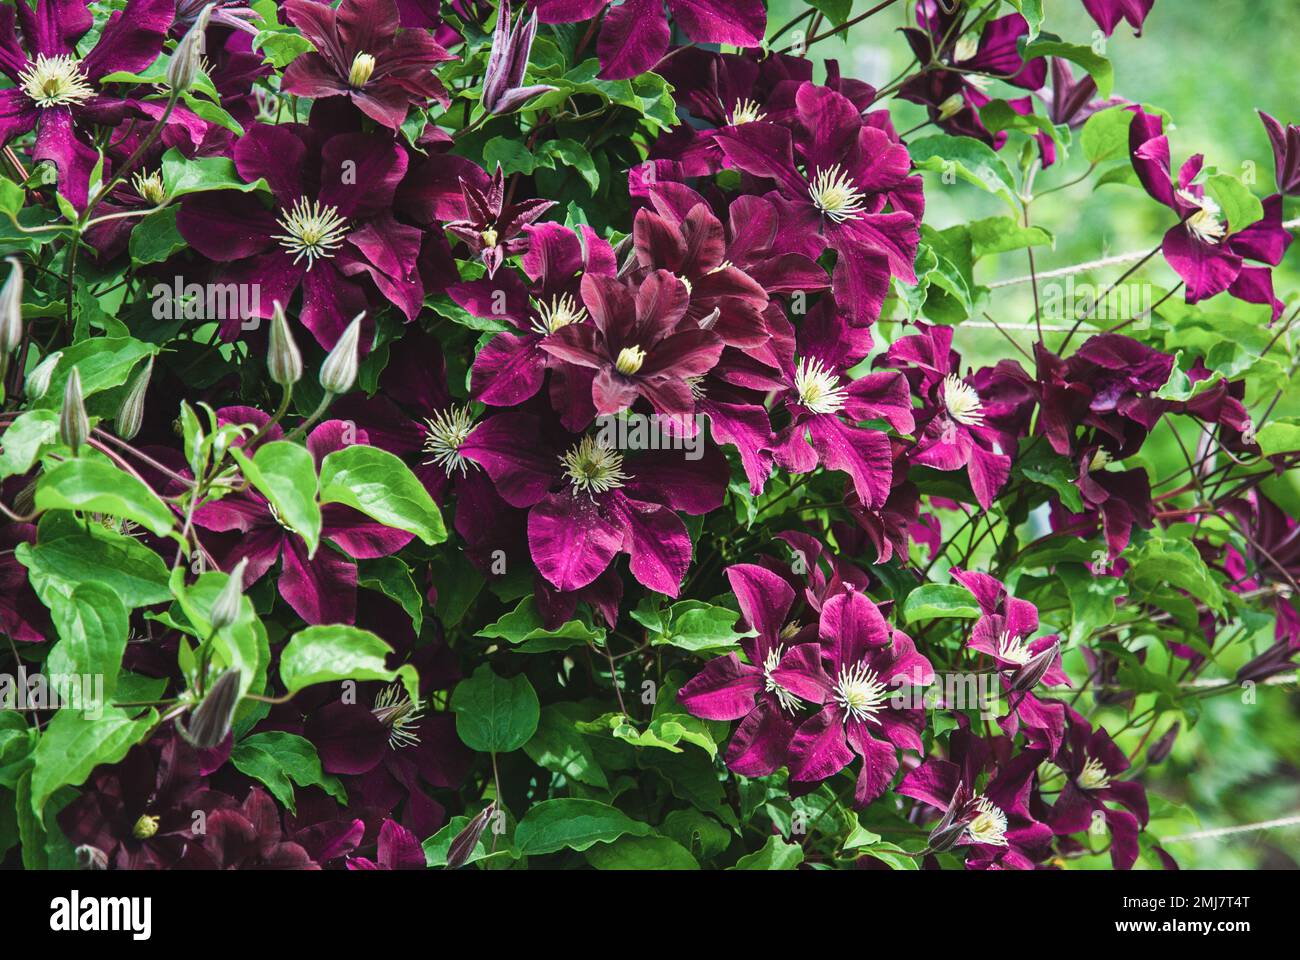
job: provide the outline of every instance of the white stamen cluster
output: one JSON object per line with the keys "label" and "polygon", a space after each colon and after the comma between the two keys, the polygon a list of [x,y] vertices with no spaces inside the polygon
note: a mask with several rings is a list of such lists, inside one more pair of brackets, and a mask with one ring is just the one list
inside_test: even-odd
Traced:
{"label": "white stamen cluster", "polygon": [[838,675],[834,695],[835,702],[847,712],[848,716],[861,721],[870,720],[878,723],[876,716],[889,700],[889,689],[880,681],[877,674],[863,661],[852,667],[842,667]]}
{"label": "white stamen cluster", "polygon": [[773,694],[782,708],[789,712],[794,713],[798,708],[799,700],[794,694],[784,688],[773,678],[772,673],[779,665],[784,654],[784,646],[778,645],[768,651],[763,664],[763,673],[766,691]]}
{"label": "white stamen cluster", "polygon": [[564,294],[552,298],[549,303],[535,302],[536,317],[532,320],[532,328],[538,333],[544,336],[553,333],[566,326],[584,321],[587,317],[587,312],[572,295]]}
{"label": "white stamen cluster", "polygon": [[421,740],[415,729],[423,715],[422,707],[419,701],[412,701],[402,684],[398,682],[386,687],[375,699],[372,714],[389,730],[388,741],[391,748],[395,750],[418,744]]}
{"label": "white stamen cluster", "polygon": [[456,469],[465,474],[472,462],[461,454],[461,448],[474,428],[474,420],[467,407],[452,407],[439,411],[426,420],[426,433],[422,449],[433,456],[424,462],[439,465],[449,478]]}
{"label": "white stamen cluster", "polygon": [[1023,666],[1033,655],[1028,645],[1022,638],[1013,636],[1009,631],[1003,631],[999,637],[997,651],[999,658],[1005,661],[1012,662]]}
{"label": "white stamen cluster", "polygon": [[317,259],[333,257],[342,243],[348,228],[346,219],[339,215],[336,207],[299,197],[294,202],[290,210],[283,213],[276,223],[286,232],[271,238],[279,241],[284,248],[295,255],[294,264],[306,257],[309,271]]}
{"label": "white stamen cluster", "polygon": [[825,215],[837,223],[856,218],[864,212],[866,207],[866,195],[856,187],[854,180],[837,164],[836,164],[816,172],[809,187],[809,193],[814,204]]}
{"label": "white stamen cluster", "polygon": [[1076,779],[1078,786],[1085,790],[1095,790],[1105,788],[1110,783],[1110,777],[1106,768],[1096,757],[1088,757],[1086,762]]}
{"label": "white stamen cluster", "polygon": [[800,404],[815,414],[834,414],[843,408],[847,399],[846,387],[841,384],[839,376],[833,373],[818,358],[803,358],[796,366],[794,383]]}
{"label": "white stamen cluster", "polygon": [[358,51],[350,67],[348,79],[349,85],[355,89],[360,89],[369,81],[376,67],[376,59],[373,55]]}
{"label": "white stamen cluster", "polygon": [[40,108],[79,104],[94,96],[95,92],[91,82],[84,72],[80,60],[71,55],[60,55],[52,57],[39,55],[18,74],[19,88]]}
{"label": "white stamen cluster", "polygon": [[943,400],[948,413],[952,420],[965,426],[978,427],[983,425],[984,415],[982,411],[982,402],[976,390],[969,384],[955,374],[949,374],[943,381]]}
{"label": "white stamen cluster", "polygon": [[1186,220],[1187,229],[1199,240],[1208,244],[1217,244],[1225,236],[1227,228],[1222,218],[1222,210],[1219,204],[1209,196],[1197,197],[1187,189],[1179,189],[1178,194],[1182,199],[1200,208]]}
{"label": "white stamen cluster", "polygon": [[560,459],[574,489],[592,496],[622,487],[628,478],[622,471],[623,459],[621,454],[600,443],[593,436],[586,436]]}
{"label": "white stamen cluster", "polygon": [[728,120],[731,125],[741,125],[747,123],[763,121],[767,114],[761,110],[758,103],[750,99],[742,99],[737,102],[728,116]]}
{"label": "white stamen cluster", "polygon": [[979,797],[976,801],[977,813],[967,825],[967,834],[972,843],[1000,846],[1007,846],[1008,842],[1005,836],[1008,825],[1007,817],[1004,812],[985,797]]}
{"label": "white stamen cluster", "polygon": [[618,372],[627,376],[635,375],[641,368],[646,358],[646,351],[638,346],[634,345],[621,349],[615,361],[615,367]]}

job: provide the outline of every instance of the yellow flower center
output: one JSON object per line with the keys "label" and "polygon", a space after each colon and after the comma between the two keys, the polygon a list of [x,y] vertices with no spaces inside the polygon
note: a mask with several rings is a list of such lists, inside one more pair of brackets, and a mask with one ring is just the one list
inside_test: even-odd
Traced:
{"label": "yellow flower center", "polygon": [[132,833],[135,838],[139,840],[147,840],[154,836],[158,831],[159,827],[160,817],[156,815],[146,815],[141,816],[136,822],[132,829]]}
{"label": "yellow flower center", "polygon": [[809,192],[814,205],[836,223],[856,218],[865,211],[865,194],[857,188],[853,180],[839,165],[835,164],[828,168],[817,171],[809,187]]}
{"label": "yellow flower center", "polygon": [[532,321],[533,330],[543,335],[547,335],[569,325],[581,322],[587,318],[587,312],[577,302],[573,296],[565,294],[552,298],[549,304],[536,302],[537,317]]}
{"label": "yellow flower center", "polygon": [[1208,244],[1217,244],[1226,234],[1226,225],[1222,219],[1222,210],[1218,203],[1209,196],[1198,197],[1183,188],[1177,192],[1181,198],[1199,208],[1186,221],[1187,228],[1197,239]]}
{"label": "yellow flower center", "polygon": [[797,365],[795,375],[795,388],[801,404],[815,414],[832,414],[842,409],[846,401],[846,389],[840,382],[840,378],[825,367],[820,359],[813,358],[803,358]]}
{"label": "yellow flower center", "polygon": [[286,233],[273,236],[290,252],[295,254],[294,264],[306,256],[309,271],[317,259],[333,257],[342,243],[348,228],[346,218],[339,215],[336,206],[325,205],[299,197],[288,212],[283,212],[277,223]]}
{"label": "yellow flower center", "polygon": [[952,420],[962,425],[976,427],[983,425],[984,415],[982,411],[982,402],[976,390],[958,376],[951,374],[945,378],[943,386],[943,398],[945,406]]}
{"label": "yellow flower center", "polygon": [[348,82],[351,87],[360,89],[369,81],[376,67],[376,58],[370,54],[359,52],[355,57],[349,71]]}
{"label": "yellow flower center", "polygon": [[623,486],[627,476],[622,472],[623,458],[621,454],[598,442],[588,435],[560,458],[566,473],[575,489],[589,494],[604,493]]}
{"label": "yellow flower center", "polygon": [[78,104],[94,96],[94,88],[84,72],[79,59],[70,55],[60,55],[52,57],[39,55],[18,75],[19,85],[25,94],[40,108]]}
{"label": "yellow flower center", "polygon": [[456,469],[465,475],[471,462],[459,452],[474,427],[474,421],[467,407],[452,407],[435,413],[433,417],[426,419],[426,434],[423,446],[425,452],[432,454],[431,459],[425,462],[439,465],[449,477]]}
{"label": "yellow flower center", "polygon": [[641,368],[646,357],[646,352],[636,345],[621,349],[614,366],[618,372],[628,376],[636,374]]}

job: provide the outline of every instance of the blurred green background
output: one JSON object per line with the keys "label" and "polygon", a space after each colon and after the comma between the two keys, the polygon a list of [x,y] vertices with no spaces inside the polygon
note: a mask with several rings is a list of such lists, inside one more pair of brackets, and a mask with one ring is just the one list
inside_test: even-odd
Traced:
{"label": "blurred green background", "polygon": [[[1166,110],[1174,120],[1168,131],[1175,167],[1191,154],[1203,152],[1207,164],[1244,178],[1261,198],[1275,191],[1272,152],[1255,109],[1262,109],[1284,122],[1300,122],[1300,90],[1295,53],[1300,34],[1300,0],[1158,0],[1139,38],[1122,22],[1104,48],[1115,69],[1115,95]],[[1146,778],[1153,796],[1153,832],[1165,838],[1300,815],[1300,694],[1292,687],[1260,687],[1253,704],[1233,695],[1206,699],[1194,727],[1184,721],[1171,758]],[[1030,206],[1034,222],[1055,234],[1055,247],[1035,249],[1037,272],[1153,247],[1173,222],[1170,212],[1133,187],[1112,184],[1095,190],[1096,176],[1043,198]],[[838,36],[816,44],[813,59],[838,58],[843,73],[883,86],[907,65],[911,51],[895,29],[909,23],[913,4],[901,2]],[[1183,868],[1295,868],[1300,866],[1300,824],[1199,839],[1168,841],[1167,848]],[[927,223],[937,228],[1010,212],[1001,201],[963,182],[945,186],[935,174],[927,174]],[[1198,307],[1203,321],[1239,336],[1258,351],[1269,338],[1267,309],[1240,304],[1223,295]],[[1034,309],[1030,285],[1026,284],[995,289],[981,305],[1027,348]],[[1003,336],[978,318],[959,327],[954,344],[967,364],[979,366],[1018,354]],[[1092,44],[1100,34],[1079,0],[1044,0],[1044,30],[1073,43]],[[1024,250],[981,259],[975,277],[981,285],[1029,273]],[[1275,291],[1292,312],[1300,302],[1300,243],[1274,273]],[[1153,473],[1163,477],[1185,461],[1165,426],[1148,446]],[[1088,165],[1078,149],[1035,180],[1037,194],[1081,176]],[[1158,257],[1133,278],[1153,285],[1156,299],[1177,281]],[[921,107],[894,99],[890,107],[897,130],[907,130],[926,119]],[[770,33],[806,7],[800,2],[777,0],[770,4]],[[1246,398],[1256,417],[1278,388],[1257,378]],[[1294,378],[1295,333],[1283,337],[1277,374]],[[1219,676],[1229,676],[1251,653],[1243,646],[1224,658]],[[1104,286],[1124,271],[1114,267],[1074,278]],[[1114,731],[1124,725],[1125,712],[1104,709],[1094,717]],[[1300,414],[1300,402],[1283,400],[1273,416]],[[990,96],[1021,97],[1019,89],[994,83]],[[1004,154],[1014,169],[1019,143],[1015,134]],[[1271,627],[1253,638],[1256,653],[1271,640]],[[1284,217],[1300,217],[1300,203],[1288,200]],[[880,340],[889,340],[897,327],[882,321]],[[1120,744],[1131,751],[1139,737],[1125,732]],[[1176,719],[1162,716],[1151,742]],[[855,0],[853,16],[867,10],[873,2]],[[1179,294],[1167,304],[1172,314],[1182,310]],[[1190,427],[1183,440],[1194,446],[1197,431]],[[927,126],[913,136],[935,132]]]}

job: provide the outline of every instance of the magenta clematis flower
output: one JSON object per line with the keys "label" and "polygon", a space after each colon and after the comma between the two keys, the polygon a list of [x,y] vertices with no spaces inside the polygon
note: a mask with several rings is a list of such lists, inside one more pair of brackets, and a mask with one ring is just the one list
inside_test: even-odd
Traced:
{"label": "magenta clematis flower", "polygon": [[854,807],[863,808],[885,791],[899,767],[897,749],[923,750],[919,732],[924,722],[923,709],[905,704],[907,688],[923,688],[934,679],[930,662],[917,652],[911,639],[888,625],[873,602],[852,587],[828,600],[822,609],[819,627],[825,671],[811,674],[778,666],[772,673],[774,681],[800,698],[823,707],[800,725],[790,746],[790,773],[792,781],[820,781],[834,775],[850,763],[855,754],[863,759],[854,792]]}
{"label": "magenta clematis flower", "polygon": [[[513,406],[534,396],[543,384],[548,368],[563,378],[566,366],[553,360],[542,347],[554,333],[571,324],[585,322],[589,316],[580,296],[581,277],[590,274],[613,278],[618,270],[612,247],[585,224],[575,231],[556,223],[527,225],[528,251],[522,258],[522,267],[532,284],[524,286],[513,273],[498,273],[494,278],[455,284],[448,293],[475,316],[507,321],[517,329],[499,333],[478,352],[471,369],[471,388],[474,399],[493,406]],[[565,417],[565,425],[577,430],[585,428],[595,414],[589,400],[583,409],[591,409],[585,418],[574,408],[572,421],[565,404],[555,403]]]}
{"label": "magenta clematis flower", "polygon": [[1258,111],[1269,137],[1275,160],[1275,174],[1277,187],[1280,193],[1289,196],[1300,196],[1300,127],[1295,124],[1288,124],[1284,127],[1275,119],[1262,111]]}
{"label": "magenta clematis flower", "polygon": [[556,487],[530,509],[527,524],[529,548],[538,571],[552,586],[563,591],[575,591],[596,581],[618,553],[628,553],[632,575],[647,588],[676,597],[692,556],[692,543],[677,510],[699,517],[721,506],[730,474],[725,459],[717,448],[706,445],[699,460],[689,460],[679,451],[646,451],[626,459],[591,435],[580,438],[559,458],[561,470]]}
{"label": "magenta clematis flower", "polygon": [[[948,760],[933,755],[902,778],[896,792],[922,801],[946,813],[940,824],[966,824],[956,844],[967,847],[966,866],[971,869],[1032,869],[1048,854],[1053,834],[1051,828],[1033,818],[1027,805],[1038,758],[1033,754],[997,758],[991,745],[967,728],[955,729],[949,737]],[[977,783],[992,770],[982,790],[977,792]],[[1005,752],[1010,742],[1000,740],[997,745]]]}
{"label": "magenta clematis flower", "polygon": [[312,861],[302,846],[285,838],[279,808],[267,793],[259,787],[253,787],[240,807],[216,810],[207,817],[206,831],[197,842],[189,846],[180,867],[215,870],[254,869],[283,869],[316,870],[320,866]]}
{"label": "magenta clematis flower", "polygon": [[527,252],[529,240],[523,229],[555,205],[554,201],[535,198],[506,204],[503,172],[499,163],[491,179],[475,166],[468,180],[462,173],[459,184],[465,214],[445,224],[446,230],[463,240],[480,258],[486,267],[488,276],[492,277],[507,257]]}
{"label": "magenta clematis flower", "polygon": [[[1136,109],[1130,129],[1130,148],[1133,167],[1149,195],[1178,214],[1180,222],[1169,229],[1163,241],[1164,258],[1185,283],[1186,303],[1196,303],[1225,291],[1242,301],[1270,305],[1274,322],[1285,307],[1274,294],[1270,267],[1279,264],[1293,238],[1282,226],[1282,197],[1278,193],[1263,201],[1264,218],[1241,229],[1225,221],[1220,205],[1195,180],[1202,170],[1203,157],[1197,153],[1181,166],[1176,183],[1172,178],[1169,143],[1162,131],[1163,119]],[[1269,266],[1248,266],[1248,260]]]}
{"label": "magenta clematis flower", "polygon": [[1083,4],[1088,13],[1108,37],[1122,18],[1133,28],[1136,35],[1140,36],[1144,22],[1154,5],[1155,0],[1083,0]]}
{"label": "magenta clematis flower", "polygon": [[[786,128],[765,122],[749,123],[715,135],[729,166],[774,182],[777,189],[766,196],[775,203],[782,217],[779,252],[796,252],[815,260],[828,246],[838,254],[831,281],[837,302],[856,326],[866,326],[877,318],[893,276],[908,284],[916,281],[913,265],[919,241],[917,221],[922,211],[918,177],[909,177],[911,163],[907,150],[894,133],[865,122],[858,108],[846,96],[828,88],[804,82],[795,94],[798,138]],[[796,146],[802,171],[796,164]]]}
{"label": "magenta clematis flower", "polygon": [[806,317],[796,336],[785,338],[780,357],[785,390],[779,398],[791,418],[788,424],[777,432],[774,451],[777,464],[795,473],[811,472],[818,464],[847,474],[861,503],[878,508],[888,498],[892,477],[892,455],[888,436],[883,431],[857,426],[862,421],[883,419],[902,434],[915,429],[911,401],[904,378],[894,371],[877,371],[853,380],[847,374],[868,352],[872,341],[867,330],[848,326],[825,297]]}
{"label": "magenta clematis flower", "polygon": [[[627,79],[646,72],[656,65],[668,50],[671,32],[664,10],[664,0],[626,0],[622,4],[612,7],[606,14],[597,43],[597,52],[602,67],[600,76],[606,79]],[[667,0],[668,10],[687,37],[698,43],[752,47],[761,45],[766,28],[766,12],[762,0]],[[543,23],[568,23],[590,19],[610,5],[610,0],[538,0],[533,4]]]}
{"label": "magenta clematis flower", "polygon": [[410,107],[435,100],[445,107],[450,102],[447,93],[431,69],[439,62],[455,59],[423,29],[399,30],[399,10],[394,0],[344,0],[336,9],[318,0],[285,0],[284,15],[316,48],[290,62],[282,81],[282,91],[315,99],[345,97],[368,117],[393,130],[400,129]]}
{"label": "magenta clematis flower", "polygon": [[[1042,818],[1059,837],[1092,829],[1095,816],[1103,817],[1111,835],[1110,854],[1115,869],[1131,869],[1139,852],[1137,836],[1149,817],[1145,790],[1140,782],[1117,779],[1131,766],[1127,756],[1114,742],[1103,727],[1093,728],[1086,718],[1067,708],[1067,736],[1052,761],[1065,777],[1057,798]],[[1041,781],[1040,786],[1052,786],[1056,779],[1050,775]],[[1116,809],[1110,804],[1118,804],[1126,809]]]}
{"label": "magenta clematis flower", "polygon": [[[1053,124],[1077,130],[1093,115],[1103,110],[1128,103],[1123,97],[1096,99],[1097,87],[1091,75],[1087,74],[1077,81],[1068,61],[1058,57],[1050,58],[1051,86],[1046,96],[1040,91],[1035,94],[1046,101],[1048,117]],[[1038,131],[1034,137],[1039,146],[1043,168],[1051,166],[1056,160],[1056,143],[1045,131]],[[1009,102],[1013,109],[1018,109],[1015,102]]]}
{"label": "magenta clematis flower", "polygon": [[[949,134],[977,138],[998,149],[1006,140],[1005,132],[994,136],[988,132],[979,116],[979,109],[991,101],[985,91],[993,78],[1030,90],[1038,90],[1046,80],[1046,60],[1037,57],[1025,63],[1020,52],[1020,40],[1029,34],[1028,22],[1018,12],[986,22],[977,38],[965,31],[962,7],[933,0],[924,0],[917,4],[917,19],[921,27],[902,30],[917,59],[923,64],[938,63],[950,65],[953,69],[930,69],[905,82],[898,93],[901,98],[926,106],[931,121]],[[1029,100],[1011,103],[1023,112],[1028,112]]]}
{"label": "magenta clematis flower", "polygon": [[[949,573],[974,595],[982,612],[966,646],[992,658],[1009,701],[1008,713],[997,722],[1009,737],[1014,737],[1023,725],[1028,742],[1055,755],[1064,734],[1064,705],[1053,701],[1043,701],[1034,696],[1031,688],[1017,691],[1015,682],[1021,670],[1038,656],[1059,646],[1059,639],[1055,634],[1033,639],[1039,625],[1038,612],[1032,603],[1011,596],[1003,583],[986,574],[953,568]],[[1058,648],[1037,681],[1049,686],[1069,685],[1069,679],[1062,669]]]}
{"label": "magenta clematis flower", "polygon": [[[83,56],[78,53],[77,43],[93,26],[93,17],[86,0],[37,0],[33,7],[26,2],[0,7],[0,69],[14,85],[0,92],[0,144],[35,129],[37,134],[31,157],[37,162],[50,161],[58,171],[58,192],[80,211],[87,204],[90,176],[99,158],[88,127],[118,125],[136,106],[133,102],[106,96],[97,90],[104,77],[116,72],[141,73],[160,55],[174,16],[174,0],[132,0],[109,17],[94,48]],[[23,37],[20,43],[15,27],[15,13]]]}
{"label": "magenta clematis flower", "polygon": [[[226,192],[186,196],[176,220],[180,233],[201,255],[225,265],[217,271],[220,281],[252,285],[259,293],[248,311],[255,317],[270,318],[276,301],[286,306],[299,287],[304,293],[299,317],[323,347],[331,348],[354,317],[368,307],[365,279],[412,320],[423,306],[423,286],[416,263],[421,243],[421,230],[397,222],[392,215],[394,192],[407,167],[407,154],[391,137],[347,132],[323,140],[315,129],[297,124],[256,124],[235,144],[234,163],[247,183],[263,177],[269,185],[275,206],[268,210],[255,195]],[[230,339],[237,335],[243,315],[227,320],[222,333]]]}
{"label": "magenta clematis flower", "polygon": [[642,397],[661,415],[688,416],[695,411],[690,379],[704,375],[717,363],[723,347],[723,339],[688,316],[691,295],[685,282],[666,270],[656,270],[635,286],[609,277],[585,273],[581,282],[582,301],[593,322],[565,324],[543,340],[540,348],[558,360],[595,370],[590,396],[598,414],[613,414],[628,408]]}
{"label": "magenta clematis flower", "polygon": [[726,762],[733,771],[748,777],[766,776],[787,763],[789,744],[795,732],[799,698],[775,680],[777,668],[814,677],[821,674],[821,649],[814,636],[787,621],[796,592],[784,579],[767,569],[751,564],[739,564],[729,567],[726,573],[746,624],[758,635],[741,640],[746,662],[733,653],[711,660],[703,670],[678,690],[678,701],[693,715],[710,720],[725,721],[740,720],[726,751]]}
{"label": "magenta clematis flower", "polygon": [[917,419],[925,425],[910,460],[944,471],[966,468],[976,499],[986,510],[1007,481],[1018,436],[1026,430],[1033,397],[1023,384],[1023,374],[1014,362],[1002,360],[996,368],[985,368],[967,377],[960,376],[960,358],[951,348],[952,328],[919,323],[920,333],[900,338],[887,350],[885,362],[902,370],[923,403]]}
{"label": "magenta clematis flower", "polygon": [[[355,566],[347,558],[370,559],[391,555],[413,539],[409,533],[384,526],[341,504],[323,504],[321,539],[337,545],[342,553],[323,543],[311,554],[301,537],[284,526],[269,502],[253,488],[202,505],[194,514],[195,525],[228,537],[209,537],[220,566],[228,570],[241,559],[248,559],[244,583],[249,586],[265,575],[277,559],[284,561],[277,583],[281,596],[308,623],[351,623],[355,620],[357,579]],[[344,422],[327,420],[310,433],[307,444],[317,462],[330,452],[343,448]],[[217,413],[223,422],[264,425],[269,418],[252,408],[225,408]],[[282,439],[277,426],[267,432],[266,441]],[[359,431],[355,442],[366,443],[368,439]]]}

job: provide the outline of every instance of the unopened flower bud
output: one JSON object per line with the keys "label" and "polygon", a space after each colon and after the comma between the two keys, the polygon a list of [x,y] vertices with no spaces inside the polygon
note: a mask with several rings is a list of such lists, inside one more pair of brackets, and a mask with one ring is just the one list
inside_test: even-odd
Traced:
{"label": "unopened flower bud", "polygon": [[20,261],[15,257],[7,257],[6,261],[11,265],[11,270],[0,292],[0,354],[8,354],[20,347],[23,337],[22,306],[23,284],[23,273]]}
{"label": "unopened flower bud", "polygon": [[139,840],[146,840],[151,838],[157,834],[159,828],[160,818],[158,815],[152,815],[144,814],[139,817],[133,826],[132,831],[132,835]]}
{"label": "unopened flower bud", "polygon": [[463,865],[468,861],[487,825],[495,813],[495,803],[491,802],[471,820],[453,840],[448,850],[446,865],[448,869],[455,869]]}
{"label": "unopened flower bud", "polygon": [[944,853],[961,844],[967,831],[967,822],[955,818],[955,807],[951,807],[929,835],[927,843],[931,851],[937,853]]}
{"label": "unopened flower bud", "polygon": [[87,871],[100,871],[108,869],[108,861],[106,853],[100,848],[86,844],[75,847],[74,855],[77,869]]}
{"label": "unopened flower bud", "polygon": [[301,379],[303,366],[301,354],[296,344],[281,305],[278,301],[274,304],[269,337],[268,370],[271,380],[283,387],[291,386]]}
{"label": "unopened flower bud", "polygon": [[198,749],[212,749],[221,744],[230,732],[235,711],[238,704],[242,677],[240,670],[232,668],[221,674],[192,713],[188,727],[177,721],[177,729],[185,740]]}
{"label": "unopened flower bud", "polygon": [[362,321],[365,315],[364,311],[355,317],[323,362],[319,372],[319,382],[326,392],[337,395],[346,393],[351,389],[357,378],[359,363],[359,340]]}
{"label": "unopened flower bud", "polygon": [[83,399],[81,382],[79,371],[74,367],[70,372],[65,388],[63,401],[59,421],[59,438],[75,455],[81,446],[85,444],[90,434],[90,425]]}
{"label": "unopened flower bud", "polygon": [[115,421],[115,431],[121,439],[130,441],[138,434],[143,422],[145,400],[153,366],[153,359],[151,356],[145,366],[132,382],[119,408]]}
{"label": "unopened flower bud", "polygon": [[244,573],[248,563],[247,557],[241,559],[229,575],[228,581],[214,601],[210,611],[209,619],[214,632],[228,628],[238,620],[243,592]]}
{"label": "unopened flower bud", "polygon": [[35,511],[35,494],[37,482],[33,481],[26,485],[14,496],[13,505],[13,511],[23,516],[29,516]]}
{"label": "unopened flower bud", "polygon": [[1046,674],[1051,668],[1059,654],[1060,645],[1058,640],[1030,659],[1013,674],[1010,683],[1010,692],[1016,694],[1028,692],[1038,685]]}
{"label": "unopened flower bud", "polygon": [[166,70],[165,79],[170,89],[178,94],[188,90],[193,83],[199,71],[201,57],[204,52],[204,36],[213,7],[211,3],[200,12],[194,23],[178,43]]}
{"label": "unopened flower bud", "polygon": [[1180,730],[1180,722],[1175,722],[1159,739],[1147,749],[1147,762],[1151,765],[1158,765],[1169,757]]}
{"label": "unopened flower bud", "polygon": [[48,391],[53,375],[62,356],[62,351],[57,351],[45,357],[28,375],[25,383],[24,392],[28,399],[33,401],[41,399]]}

